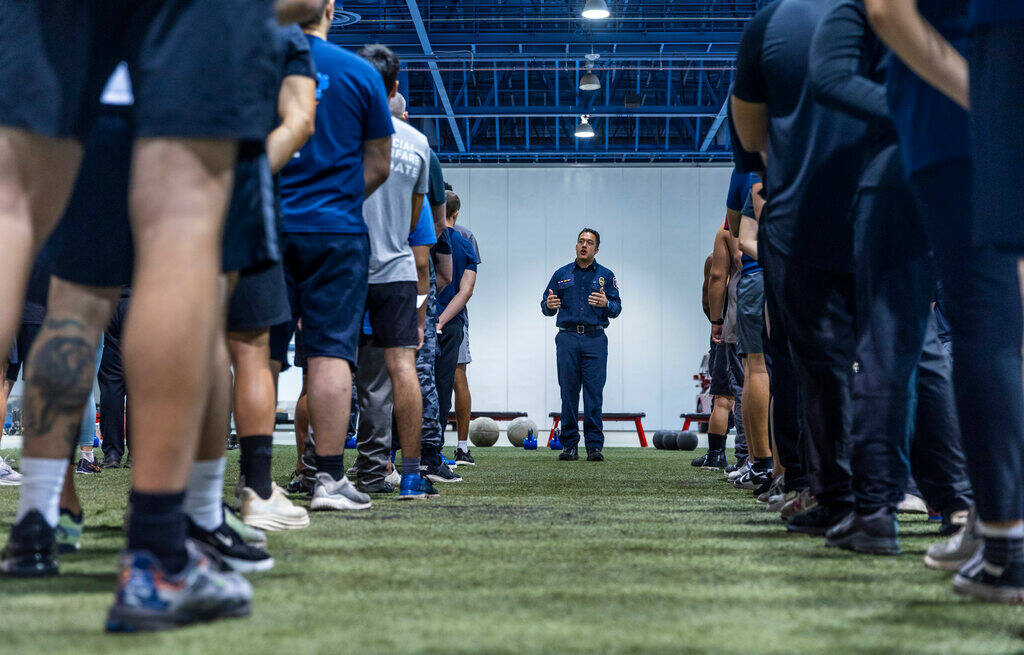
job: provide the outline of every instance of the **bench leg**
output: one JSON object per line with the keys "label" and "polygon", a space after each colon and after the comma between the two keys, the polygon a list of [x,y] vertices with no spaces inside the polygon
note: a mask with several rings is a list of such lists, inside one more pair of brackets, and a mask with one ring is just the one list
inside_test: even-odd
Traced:
{"label": "bench leg", "polygon": [[684,423],[682,427],[682,431],[684,432],[689,430],[690,428],[691,420],[687,418],[687,419],[684,420]]}
{"label": "bench leg", "polygon": [[641,447],[648,447],[648,443],[645,437],[641,419],[635,419],[635,424]]}
{"label": "bench leg", "polygon": [[553,420],[553,424],[549,434],[548,445],[549,447],[554,438],[555,432],[559,424],[560,420],[560,416],[556,416]]}

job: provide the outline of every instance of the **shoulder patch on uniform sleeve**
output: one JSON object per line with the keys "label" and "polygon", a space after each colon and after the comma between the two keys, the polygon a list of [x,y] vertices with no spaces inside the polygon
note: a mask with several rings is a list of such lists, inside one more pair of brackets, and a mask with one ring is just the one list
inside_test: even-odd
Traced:
{"label": "shoulder patch on uniform sleeve", "polygon": [[618,289],[617,278],[613,277],[612,282],[615,288]]}

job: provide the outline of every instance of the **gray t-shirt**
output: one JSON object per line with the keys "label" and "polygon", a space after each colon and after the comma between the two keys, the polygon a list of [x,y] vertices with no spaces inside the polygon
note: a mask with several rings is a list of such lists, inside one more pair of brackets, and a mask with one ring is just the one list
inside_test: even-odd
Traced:
{"label": "gray t-shirt", "polygon": [[476,254],[477,264],[482,263],[479,246],[475,237],[472,231],[461,225],[457,224],[453,227],[457,232],[470,241]]}
{"label": "gray t-shirt", "polygon": [[369,284],[377,284],[418,280],[414,257],[408,242],[412,224],[412,194],[426,194],[429,186],[429,146],[426,137],[416,129],[396,118],[392,118],[395,130],[392,140],[390,177],[363,204],[364,219],[368,227],[370,246],[369,271]]}

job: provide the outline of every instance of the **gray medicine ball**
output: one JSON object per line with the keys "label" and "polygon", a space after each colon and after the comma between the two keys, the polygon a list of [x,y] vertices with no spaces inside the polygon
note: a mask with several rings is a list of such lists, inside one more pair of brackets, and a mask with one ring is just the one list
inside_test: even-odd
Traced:
{"label": "gray medicine ball", "polygon": [[537,426],[535,422],[525,417],[521,417],[513,420],[508,426],[506,432],[508,439],[513,446],[522,448],[525,437],[532,431],[534,436],[537,436]]}
{"label": "gray medicine ball", "polygon": [[497,422],[490,418],[486,417],[480,417],[471,421],[469,428],[469,439],[475,446],[482,447],[489,447],[494,445],[498,439],[500,430]]}

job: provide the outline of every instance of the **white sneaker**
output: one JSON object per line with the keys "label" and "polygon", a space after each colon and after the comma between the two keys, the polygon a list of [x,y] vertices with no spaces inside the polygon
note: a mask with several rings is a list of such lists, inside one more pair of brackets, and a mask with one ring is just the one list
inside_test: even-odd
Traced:
{"label": "white sneaker", "polygon": [[749,461],[744,461],[743,465],[727,475],[727,478],[730,483],[734,483],[741,478],[750,470],[750,466]]}
{"label": "white sneaker", "polygon": [[0,457],[0,486],[18,486],[22,483],[23,475],[19,472],[14,470],[6,461],[3,457]]}
{"label": "white sneaker", "polygon": [[318,471],[310,506],[311,510],[361,510],[368,509],[371,505],[370,496],[357,490],[347,477],[343,476],[340,480],[336,481],[327,473]]}
{"label": "white sneaker", "polygon": [[400,487],[401,481],[401,476],[397,469],[393,469],[391,473],[386,476],[385,480],[393,485],[396,489]]}
{"label": "white sneaker", "polygon": [[903,500],[897,505],[897,513],[918,514],[928,514],[928,509],[924,500],[917,496],[909,494],[905,494]]}
{"label": "white sneaker", "polygon": [[272,483],[272,491],[269,499],[262,499],[252,488],[244,487],[241,492],[240,516],[246,525],[265,531],[272,531],[304,528],[309,525],[310,521],[307,511],[303,508],[295,505],[288,499],[283,489],[275,483]]}

